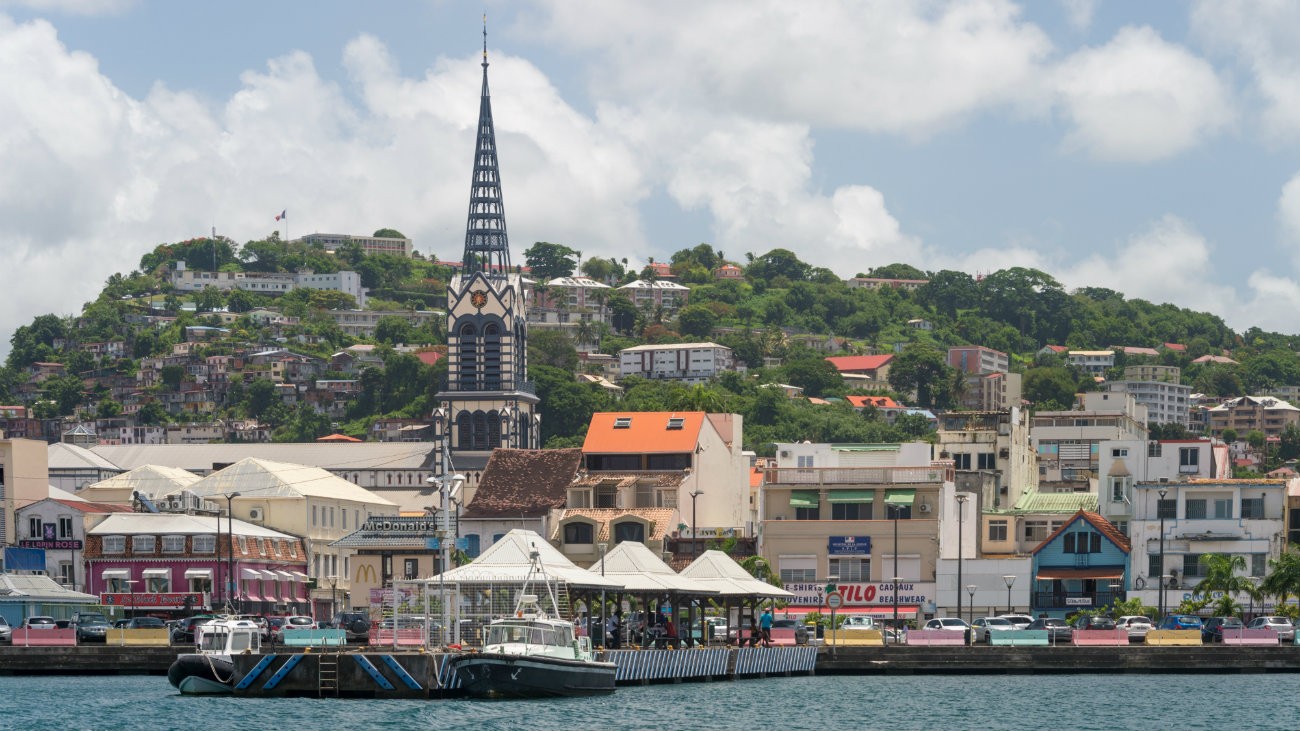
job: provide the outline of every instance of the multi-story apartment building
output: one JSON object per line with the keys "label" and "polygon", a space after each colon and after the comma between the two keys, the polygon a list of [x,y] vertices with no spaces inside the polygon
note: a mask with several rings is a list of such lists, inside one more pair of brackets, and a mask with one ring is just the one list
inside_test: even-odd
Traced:
{"label": "multi-story apartment building", "polygon": [[1266,396],[1243,396],[1226,401],[1208,410],[1210,434],[1220,438],[1226,429],[1233,429],[1242,438],[1251,431],[1260,431],[1268,437],[1278,437],[1288,425],[1300,424],[1300,409],[1283,400]]}
{"label": "multi-story apartment building", "polygon": [[1147,408],[1149,422],[1159,424],[1178,424],[1185,427],[1190,427],[1190,407],[1189,402],[1192,388],[1188,386],[1160,380],[1127,380],[1107,383],[1107,390],[1114,393],[1125,393],[1133,396],[1136,403]]}
{"label": "multi-story apartment building", "polygon": [[1008,354],[981,346],[972,345],[949,348],[947,356],[948,366],[969,374],[978,374],[1007,373],[1010,367]]}
{"label": "multi-story apartment building", "polygon": [[[17,538],[16,509],[48,497],[50,486],[47,459],[47,446],[45,442],[23,439],[0,439],[0,546],[12,546]],[[58,445],[60,450],[67,451],[79,449],[68,445]]]}
{"label": "multi-story apartment building", "polygon": [[1176,366],[1143,364],[1126,366],[1123,371],[1125,381],[1159,381],[1178,385],[1181,381],[1181,369]]}
{"label": "multi-story apartment building", "polygon": [[851,288],[874,289],[883,289],[888,288],[914,291],[929,283],[929,280],[919,279],[896,279],[882,278],[857,277],[846,280],[846,284]]}
{"label": "multi-story apartment building", "polygon": [[[928,444],[842,444],[780,443],[776,445],[776,467],[764,469],[761,553],[779,576],[785,588],[795,594],[792,607],[818,607],[823,603],[822,588],[831,580],[842,588],[850,610],[892,612],[893,578],[900,578],[900,617],[911,618],[934,611],[937,560],[940,550],[940,517],[955,509],[953,471],[947,463],[932,463]],[[963,525],[973,534],[974,520]]]}
{"label": "multi-story apartment building", "polygon": [[658,279],[654,281],[638,280],[619,287],[631,300],[638,309],[652,309],[661,305],[665,310],[666,314],[670,314],[686,305],[690,292],[689,288],[673,281]]}
{"label": "multi-story apartment building", "polygon": [[1088,351],[1078,350],[1069,350],[1067,354],[1067,361],[1072,365],[1087,373],[1100,375],[1115,365],[1115,353],[1111,350]]}
{"label": "multi-story apartment building", "polygon": [[366,290],[361,286],[359,274],[350,270],[331,273],[316,273],[310,270],[303,270],[297,273],[271,273],[215,272],[187,269],[184,261],[178,261],[169,274],[170,283],[177,291],[184,292],[200,291],[209,286],[225,291],[240,289],[260,294],[280,295],[298,288],[321,289],[339,291],[352,296],[360,308],[366,306]]}
{"label": "multi-story apartment building", "polygon": [[76,591],[85,591],[87,587],[83,556],[88,528],[92,527],[109,514],[117,512],[133,512],[128,506],[89,502],[54,488],[50,497],[17,509],[18,547],[44,549],[46,573],[64,586]]}
{"label": "multi-story apartment building", "polygon": [[296,240],[303,243],[319,245],[330,251],[335,251],[344,244],[349,242],[359,244],[361,248],[367,255],[376,254],[386,254],[408,258],[413,256],[413,241],[408,238],[386,237],[323,233],[312,233],[304,236]]}
{"label": "multi-story apartment building", "polygon": [[965,387],[959,398],[958,405],[962,410],[973,411],[998,411],[1020,406],[1022,402],[1022,392],[1023,376],[1019,373],[990,373],[986,374],[969,374],[964,376]]}
{"label": "multi-story apartment building", "polygon": [[324,313],[335,321],[341,330],[350,337],[365,338],[372,338],[381,319],[387,317],[395,317],[406,321],[414,327],[420,327],[430,323],[440,322],[445,319],[447,313],[439,311],[411,310],[329,310]]}
{"label": "multi-story apartment building", "polygon": [[1091,392],[1080,395],[1081,409],[1066,411],[1045,411],[1034,414],[1031,424],[1031,438],[1038,456],[1039,480],[1043,490],[1096,492],[1100,442],[1115,440],[1147,440],[1147,411],[1128,394],[1107,392]]}
{"label": "multi-story apartment building", "polygon": [[1039,478],[1034,450],[1031,445],[1028,414],[1018,408],[997,411],[947,412],[940,416],[934,449],[935,460],[950,461],[955,471],[954,481],[958,491],[978,494],[977,506],[981,509],[1009,507],[1017,502],[1023,494],[1037,488]]}
{"label": "multi-story apartment building", "polygon": [[1100,481],[1098,493],[1100,513],[1127,535],[1135,513],[1134,485],[1143,482],[1172,481],[1177,482],[1195,479],[1226,479],[1231,477],[1231,463],[1228,446],[1221,442],[1209,439],[1183,440],[1118,440],[1101,442],[1098,457]]}
{"label": "multi-story apartment building", "polygon": [[619,351],[619,361],[620,377],[637,376],[650,379],[678,380],[688,383],[702,383],[718,376],[725,371],[738,370],[730,348],[709,342],[699,343],[664,344],[636,346]]}

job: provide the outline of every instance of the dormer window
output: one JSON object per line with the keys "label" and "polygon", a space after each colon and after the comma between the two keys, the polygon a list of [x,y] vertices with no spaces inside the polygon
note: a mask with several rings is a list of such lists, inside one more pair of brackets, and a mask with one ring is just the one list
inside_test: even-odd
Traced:
{"label": "dormer window", "polygon": [[684,418],[680,417],[673,417],[668,419],[667,430],[680,430],[684,428]]}
{"label": "dormer window", "polygon": [[629,429],[632,421],[631,417],[617,417],[614,422],[613,428],[618,429]]}

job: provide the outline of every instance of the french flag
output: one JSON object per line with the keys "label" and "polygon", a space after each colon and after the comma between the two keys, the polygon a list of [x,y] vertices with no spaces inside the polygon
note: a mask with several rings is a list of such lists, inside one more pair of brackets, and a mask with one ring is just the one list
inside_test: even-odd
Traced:
{"label": "french flag", "polygon": [[275,216],[275,220],[278,221],[283,220],[287,218],[287,209]]}

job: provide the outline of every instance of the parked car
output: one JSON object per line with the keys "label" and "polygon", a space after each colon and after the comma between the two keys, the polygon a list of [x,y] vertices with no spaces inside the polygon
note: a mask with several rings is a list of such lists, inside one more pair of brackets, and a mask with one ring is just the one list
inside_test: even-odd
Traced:
{"label": "parked car", "polygon": [[940,630],[965,632],[971,629],[970,625],[963,619],[957,618],[946,617],[944,618],[935,618],[927,621],[923,628],[927,630]]}
{"label": "parked car", "polygon": [[364,612],[338,612],[329,623],[330,628],[346,630],[346,637],[348,642],[368,642],[369,638],[370,622],[368,614]]}
{"label": "parked car", "polygon": [[975,619],[971,624],[973,642],[989,642],[989,632],[1006,631],[1019,629],[1010,620],[1002,617],[981,617]]}
{"label": "parked car", "polygon": [[1085,630],[1113,630],[1117,628],[1115,620],[1107,616],[1093,615],[1079,615],[1075,620],[1072,626],[1074,629]]}
{"label": "parked car", "polygon": [[1008,613],[997,616],[1009,620],[1018,629],[1027,629],[1029,625],[1035,621],[1033,617],[1023,614]]}
{"label": "parked car", "polygon": [[141,616],[128,619],[124,627],[126,629],[166,629],[164,621],[156,617],[146,616]]}
{"label": "parked car", "polygon": [[1223,642],[1223,631],[1226,629],[1239,630],[1244,628],[1244,624],[1240,618],[1233,616],[1226,617],[1211,617],[1205,620],[1202,626],[1202,642]]}
{"label": "parked car", "polygon": [[772,629],[793,629],[795,642],[798,645],[804,645],[808,644],[809,634],[805,625],[795,619],[785,618],[774,618],[772,624]]}
{"label": "parked car", "polygon": [[126,627],[131,620],[127,618],[120,618],[113,621],[112,626],[113,629],[122,629]]}
{"label": "parked car", "polygon": [[6,618],[0,615],[0,643],[12,644],[12,627]]}
{"label": "parked car", "polygon": [[97,642],[105,642],[106,634],[110,626],[106,616],[99,613],[82,612],[74,616],[74,624],[76,631],[76,639],[78,643]]}
{"label": "parked car", "polygon": [[1072,640],[1072,629],[1064,619],[1058,618],[1042,618],[1034,620],[1025,629],[1032,630],[1047,630],[1050,642],[1068,642]]}
{"label": "parked car", "polygon": [[1148,617],[1140,615],[1126,615],[1119,618],[1116,622],[1116,626],[1127,631],[1130,642],[1139,642],[1144,640],[1147,633],[1155,627]]}
{"label": "parked car", "polygon": [[317,622],[311,617],[300,615],[289,615],[281,617],[272,617],[267,619],[270,626],[270,642],[274,644],[283,641],[283,631],[288,630],[310,630],[318,628]]}
{"label": "parked car", "polygon": [[1290,642],[1295,640],[1295,628],[1290,619],[1283,616],[1260,616],[1251,621],[1247,627],[1251,629],[1256,629],[1265,628],[1272,629],[1278,633],[1279,640],[1283,642]]}
{"label": "parked car", "polygon": [[196,628],[216,618],[212,615],[197,615],[181,619],[171,630],[171,642],[175,644],[188,644],[197,642],[197,635]]}
{"label": "parked car", "polygon": [[1172,614],[1163,618],[1157,629],[1166,630],[1200,630],[1202,627],[1202,622],[1200,618],[1194,615],[1182,614]]}
{"label": "parked car", "polygon": [[19,628],[25,629],[52,630],[57,628],[56,620],[52,617],[46,616],[30,616],[25,619]]}
{"label": "parked car", "polygon": [[238,615],[235,619],[250,621],[258,625],[260,629],[261,638],[263,642],[268,642],[270,635],[270,626],[266,617],[259,615]]}
{"label": "parked car", "polygon": [[884,626],[873,617],[862,615],[852,615],[844,617],[839,629],[850,630],[882,630]]}
{"label": "parked car", "polygon": [[712,641],[720,638],[725,630],[726,622],[725,618],[719,617],[705,617],[696,620],[691,629],[691,638],[699,642],[703,642]]}

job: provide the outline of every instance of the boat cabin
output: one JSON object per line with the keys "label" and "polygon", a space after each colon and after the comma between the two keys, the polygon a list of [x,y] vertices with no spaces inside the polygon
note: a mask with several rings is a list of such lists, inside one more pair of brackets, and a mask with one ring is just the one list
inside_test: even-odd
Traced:
{"label": "boat cabin", "polygon": [[201,654],[233,655],[246,652],[260,653],[261,629],[256,623],[246,620],[229,620],[225,621],[214,621],[195,629],[201,632],[197,645]]}

